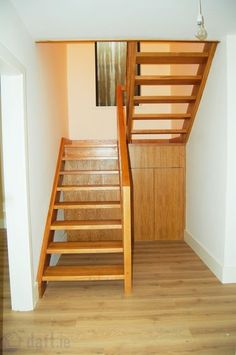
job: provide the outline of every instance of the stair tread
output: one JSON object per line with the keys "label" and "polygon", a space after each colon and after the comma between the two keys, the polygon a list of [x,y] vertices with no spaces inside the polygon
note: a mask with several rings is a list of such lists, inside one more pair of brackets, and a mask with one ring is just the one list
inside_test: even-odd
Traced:
{"label": "stair tread", "polygon": [[208,57],[208,53],[206,52],[138,52],[136,56],[136,63],[139,64],[198,64],[206,62],[206,61]]}
{"label": "stair tread", "polygon": [[181,119],[189,119],[191,116],[192,115],[187,113],[179,114],[173,114],[169,113],[171,114],[134,114],[133,117],[134,120],[168,120],[172,119],[176,120]]}
{"label": "stair tread", "polygon": [[97,266],[94,265],[90,266],[51,266],[47,267],[44,273],[43,277],[43,281],[61,281],[98,280],[120,280],[124,279],[124,269],[122,265],[102,265]]}
{"label": "stair tread", "polygon": [[118,156],[90,156],[74,155],[66,155],[64,156],[63,156],[62,160],[118,160]]}
{"label": "stair tread", "polygon": [[89,190],[120,190],[120,185],[116,184],[105,184],[101,185],[97,184],[95,185],[60,185],[57,187],[57,191],[72,191]]}
{"label": "stair tread", "polygon": [[86,242],[80,241],[82,242],[51,242],[48,247],[47,249],[47,253],[51,254],[53,253],[68,254],[72,253],[73,254],[98,253],[118,253],[123,252],[123,245],[122,241],[92,241]]}
{"label": "stair tread", "polygon": [[62,170],[64,171],[60,171],[60,175],[91,175],[89,174],[94,175],[99,174],[97,175],[108,174],[110,175],[115,174],[119,174],[119,170]]}
{"label": "stair tread", "polygon": [[150,76],[140,75],[135,77],[135,83],[138,85],[192,85],[197,84],[201,82],[202,77],[201,75],[187,76],[181,75],[183,76],[167,76],[169,75],[162,76],[156,75]]}
{"label": "stair tread", "polygon": [[110,147],[117,147],[117,141],[115,140],[73,140],[71,144],[65,144],[64,147],[67,148],[93,148],[99,147],[97,148]]}
{"label": "stair tread", "polygon": [[62,201],[64,202],[59,202],[54,205],[54,209],[70,209],[96,208],[119,208],[121,205],[119,201],[74,201]]}
{"label": "stair tread", "polygon": [[141,130],[133,130],[132,129],[131,134],[186,134],[187,132],[187,130],[185,129],[149,129],[145,130],[139,129]]}
{"label": "stair tread", "polygon": [[168,95],[170,96],[134,96],[134,102],[137,103],[186,103],[191,102],[196,100],[196,96],[185,96],[187,95],[181,96],[172,96]]}
{"label": "stair tread", "polygon": [[56,221],[52,223],[50,229],[53,230],[77,230],[106,229],[121,229],[122,225],[121,220],[64,220],[60,221]]}

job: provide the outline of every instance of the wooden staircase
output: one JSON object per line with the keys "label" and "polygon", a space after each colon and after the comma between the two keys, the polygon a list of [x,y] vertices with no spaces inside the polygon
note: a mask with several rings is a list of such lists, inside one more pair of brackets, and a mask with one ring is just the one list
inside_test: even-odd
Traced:
{"label": "wooden staircase", "polygon": [[[128,143],[148,143],[185,145],[188,140],[201,99],[217,44],[217,42],[179,41],[157,41],[158,45],[164,43],[168,50],[146,51],[135,41],[129,41],[127,55],[127,80],[125,88],[118,85],[117,92],[117,127],[118,137],[117,141],[73,141],[63,138],[61,142],[43,240],[37,278],[41,298],[49,281],[59,281],[123,280],[126,295],[131,292],[132,284],[131,235],[130,172],[128,153]],[[67,256],[66,263],[60,262],[56,265],[52,265],[51,256],[57,254]],[[78,265],[68,263],[71,255],[77,255]],[[90,263],[85,264],[79,262],[86,254]],[[124,111],[123,91],[126,91],[126,115]],[[165,66],[165,74],[157,74],[160,66]],[[102,263],[93,263],[99,255],[102,256]],[[67,239],[60,240],[61,232],[65,231]],[[114,262],[116,256],[120,255],[120,263]],[[162,93],[162,88],[168,88],[168,96],[165,89]],[[137,95],[137,87],[141,88]],[[137,51],[140,46],[141,50]]]}
{"label": "wooden staircase", "polygon": [[[130,182],[128,166],[128,156],[126,143],[123,111],[120,106],[118,113],[119,141],[71,141],[63,138],[61,142],[46,225],[43,241],[37,278],[40,298],[42,297],[49,281],[81,281],[104,280],[123,280],[126,295],[131,292],[132,284],[131,253],[131,228],[130,205]],[[86,254],[90,256],[89,260],[93,260],[93,255],[103,254],[103,264],[84,265],[80,263],[76,265],[60,265],[51,265],[50,261],[53,254],[68,255],[77,254],[79,258]],[[121,262],[117,264],[106,262],[106,256],[110,254],[120,254]],[[55,234],[64,230],[67,234],[67,241],[59,241]],[[118,101],[122,100],[120,95]]]}
{"label": "wooden staircase", "polygon": [[[129,142],[144,142],[151,137],[151,142],[158,143],[186,143],[189,137],[200,102],[217,45],[217,41],[209,42],[185,41],[160,41],[154,42],[162,46],[165,44],[168,49],[166,52],[162,51],[149,52],[142,48],[142,42],[140,47],[136,41],[131,41],[128,43],[127,66],[127,136]],[[169,103],[169,112],[161,112],[160,108]],[[162,66],[169,74],[156,75]],[[165,92],[168,86],[170,94],[161,94],[161,88]],[[140,95],[135,94],[137,86],[139,87]],[[150,95],[150,92],[156,92],[158,93]],[[138,76],[136,72],[142,72]],[[183,108],[180,113],[179,107]],[[149,92],[148,96],[144,92]],[[138,46],[142,49],[137,50]],[[147,112],[150,107],[150,113]]]}

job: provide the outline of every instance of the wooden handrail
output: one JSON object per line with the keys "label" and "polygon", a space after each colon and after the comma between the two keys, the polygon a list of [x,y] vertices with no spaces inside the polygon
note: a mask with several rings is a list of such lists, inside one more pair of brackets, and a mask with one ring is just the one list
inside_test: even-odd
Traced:
{"label": "wooden handrail", "polygon": [[123,238],[124,260],[124,273],[125,293],[127,294],[131,293],[132,287],[132,268],[131,245],[131,184],[129,166],[128,150],[126,138],[126,130],[124,109],[123,105],[122,86],[118,84],[117,91],[117,126],[118,142],[119,160],[120,170],[121,198],[122,212]]}
{"label": "wooden handrail", "polygon": [[38,270],[37,277],[39,292],[40,296],[42,296],[44,292],[46,287],[46,283],[42,281],[43,273],[45,269],[49,264],[50,260],[50,256],[46,252],[47,247],[50,240],[52,240],[54,235],[54,231],[51,231],[50,228],[52,221],[56,218],[57,214],[57,210],[54,209],[54,205],[56,201],[57,195],[57,187],[59,180],[63,154],[64,154],[64,145],[72,142],[65,138],[61,138],[60,148],[57,161],[56,169],[54,177],[53,184],[50,201],[44,233],[41,250],[39,265]]}
{"label": "wooden handrail", "polygon": [[129,143],[131,139],[131,133],[133,126],[133,122],[132,118],[134,111],[134,104],[135,86],[136,64],[137,45],[137,41],[132,41],[127,44],[127,61],[126,78],[127,84],[126,82],[127,88],[126,92],[127,96],[127,100],[126,104],[127,110],[127,136]]}
{"label": "wooden handrail", "polygon": [[123,104],[123,95],[122,86],[118,84],[117,89],[117,129],[118,137],[119,153],[119,157],[121,177],[121,185],[124,186],[130,186],[130,175],[129,168],[128,151],[126,139],[126,135],[125,116]]}

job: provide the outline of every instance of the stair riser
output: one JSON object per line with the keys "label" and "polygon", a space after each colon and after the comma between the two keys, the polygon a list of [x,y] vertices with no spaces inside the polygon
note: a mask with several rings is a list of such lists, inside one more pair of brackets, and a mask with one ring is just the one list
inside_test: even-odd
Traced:
{"label": "stair riser", "polygon": [[114,191],[77,191],[63,192],[64,201],[120,201],[120,191],[116,191],[112,190]]}
{"label": "stair riser", "polygon": [[122,237],[122,230],[79,230],[81,231],[69,230],[71,231],[67,231],[67,235],[69,243],[70,242],[82,242],[80,241],[87,242],[91,242],[89,241],[97,242],[111,240],[111,239],[115,241],[120,241]]}
{"label": "stair riser", "polygon": [[91,205],[81,206],[69,206],[57,205],[59,206],[54,206],[54,209],[63,210],[65,211],[66,209],[69,213],[69,211],[78,210],[103,210],[103,209],[107,210],[107,209],[111,210],[115,209],[119,209],[121,208],[120,205],[110,205],[98,206],[100,205],[95,206]]}
{"label": "stair riser", "polygon": [[119,183],[119,175],[115,174],[117,175],[67,175],[63,177],[63,181],[62,184],[65,185],[87,185],[85,184],[92,185],[103,185],[101,184],[110,185],[118,185]]}
{"label": "stair riser", "polygon": [[68,210],[64,210],[64,219],[67,220],[88,220],[88,224],[90,219],[91,220],[119,220],[121,219],[121,209],[116,209],[112,208],[114,209],[78,209],[80,210],[74,209]]}
{"label": "stair riser", "polygon": [[61,275],[63,276],[43,276],[43,281],[59,281],[57,282],[64,281],[93,281],[118,280],[124,280],[124,275],[111,275],[99,276],[101,275],[93,276],[77,276],[79,277],[73,276],[65,276]]}
{"label": "stair riser", "polygon": [[65,148],[65,155],[75,156],[88,157],[90,156],[95,157],[105,156],[104,157],[116,156],[118,155],[117,150],[117,148]]}
{"label": "stair riser", "polygon": [[69,250],[65,252],[66,251],[56,250],[49,250],[51,249],[47,250],[47,254],[111,254],[122,253],[123,251],[123,249],[112,250],[104,249],[105,250],[98,249],[90,250],[92,249],[86,250]]}
{"label": "stair riser", "polygon": [[117,147],[117,141],[115,140],[74,140],[70,143],[72,144],[67,144],[66,143],[65,148],[69,147],[70,148],[77,148],[75,147],[84,148],[101,148]]}
{"label": "stair riser", "polygon": [[92,226],[87,225],[83,226],[63,226],[51,226],[50,230],[118,230],[122,229],[122,226],[120,225],[106,226],[108,225],[102,226],[103,225],[96,226]]}
{"label": "stair riser", "polygon": [[72,161],[66,161],[64,170],[118,170],[118,164],[117,160],[111,160],[93,161],[94,160],[86,161],[76,161],[70,160]]}

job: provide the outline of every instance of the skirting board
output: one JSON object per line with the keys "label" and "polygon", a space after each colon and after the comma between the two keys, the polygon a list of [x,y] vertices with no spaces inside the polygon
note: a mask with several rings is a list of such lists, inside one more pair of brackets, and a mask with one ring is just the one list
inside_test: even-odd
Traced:
{"label": "skirting board", "polygon": [[184,238],[185,242],[189,245],[200,258],[209,268],[219,280],[223,283],[236,283],[236,267],[230,266],[224,266],[206,250],[206,248],[193,237],[189,232],[185,230],[184,234]]}

